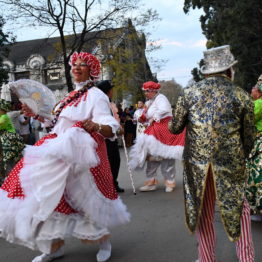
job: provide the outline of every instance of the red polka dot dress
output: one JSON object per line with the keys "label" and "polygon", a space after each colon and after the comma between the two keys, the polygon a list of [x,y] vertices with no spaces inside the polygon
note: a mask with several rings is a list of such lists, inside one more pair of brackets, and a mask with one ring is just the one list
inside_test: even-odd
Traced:
{"label": "red polka dot dress", "polygon": [[142,167],[148,155],[159,157],[163,159],[175,159],[182,160],[184,146],[185,140],[185,130],[180,134],[176,135],[171,133],[168,128],[168,124],[172,117],[172,109],[170,104],[167,98],[162,94],[158,94],[155,98],[146,102],[145,110],[141,118],[143,121],[148,123],[148,125],[143,134],[142,134],[137,137],[135,145],[131,148],[130,155],[130,164],[133,169],[138,167]]}
{"label": "red polka dot dress", "polygon": [[87,133],[82,126],[82,121],[88,119],[103,125],[110,125],[115,134],[119,124],[111,115],[108,97],[102,92],[93,86],[88,92],[66,106],[60,114],[58,120],[51,133],[41,139],[33,146],[27,146],[24,152],[24,157],[17,164],[6,179],[0,190],[0,236],[13,243],[20,244],[49,254],[53,239],[64,239],[71,236],[86,240],[96,241],[109,234],[107,227],[125,223],[129,221],[129,214],[115,190],[106,151],[104,139],[99,133]]}

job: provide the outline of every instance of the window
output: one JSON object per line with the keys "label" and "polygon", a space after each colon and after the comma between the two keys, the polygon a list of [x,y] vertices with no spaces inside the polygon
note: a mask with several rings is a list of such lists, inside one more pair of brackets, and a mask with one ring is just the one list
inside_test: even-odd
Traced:
{"label": "window", "polygon": [[24,79],[30,79],[30,72],[28,71],[24,71],[26,72],[16,72],[15,75],[15,80]]}
{"label": "window", "polygon": [[59,68],[55,68],[57,69],[51,69],[47,70],[47,83],[50,84],[54,83],[61,82],[62,78],[61,80],[61,69]]}

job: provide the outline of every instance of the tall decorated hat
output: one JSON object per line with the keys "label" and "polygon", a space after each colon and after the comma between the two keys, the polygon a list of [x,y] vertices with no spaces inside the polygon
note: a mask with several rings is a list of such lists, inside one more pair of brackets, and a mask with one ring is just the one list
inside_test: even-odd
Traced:
{"label": "tall decorated hat", "polygon": [[222,72],[228,69],[234,65],[238,62],[234,57],[230,50],[230,46],[228,45],[218,47],[209,49],[203,52],[204,54],[204,64],[201,68],[200,70],[202,74],[212,74]]}

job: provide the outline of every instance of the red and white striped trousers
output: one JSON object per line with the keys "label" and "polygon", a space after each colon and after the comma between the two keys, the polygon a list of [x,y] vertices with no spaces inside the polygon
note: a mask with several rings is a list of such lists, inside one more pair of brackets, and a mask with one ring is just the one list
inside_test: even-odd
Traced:
{"label": "red and white striped trousers", "polygon": [[[215,192],[212,173],[211,168],[208,173],[206,188],[203,203],[202,213],[199,222],[198,228],[196,232],[196,235],[198,243],[198,250],[199,262],[215,262],[215,251],[216,237],[214,227],[215,200]],[[241,232],[240,239],[236,243],[236,250],[237,256],[240,262],[254,262],[254,248],[252,238],[251,228],[250,211],[250,207],[247,201],[248,200],[244,200],[242,216],[241,217]]]}

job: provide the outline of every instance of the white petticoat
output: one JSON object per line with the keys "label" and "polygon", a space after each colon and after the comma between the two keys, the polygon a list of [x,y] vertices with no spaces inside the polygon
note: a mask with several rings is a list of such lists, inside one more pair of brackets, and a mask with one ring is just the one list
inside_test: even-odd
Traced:
{"label": "white petticoat", "polygon": [[129,154],[130,160],[129,164],[131,168],[131,169],[142,168],[145,162],[148,155],[150,155],[156,157],[160,157],[164,159],[170,159],[183,160],[183,156],[184,146],[180,146],[180,145],[173,146],[167,145],[162,143],[158,140],[152,135],[142,134],[138,135],[134,145],[132,147]]}
{"label": "white petticoat", "polygon": [[[97,240],[105,235],[109,234],[107,227],[129,222],[129,214],[126,210],[126,206],[122,202],[120,198],[113,200],[106,198],[99,190],[89,169],[96,166],[99,162],[96,152],[96,143],[92,137],[82,129],[74,127],[67,130],[64,134],[60,135],[56,138],[46,140],[42,145],[37,147],[29,146],[25,149],[24,166],[20,173],[20,181],[25,195],[25,199],[12,199],[7,197],[7,193],[0,188],[0,235],[10,242],[24,245],[32,249],[38,249],[45,253],[50,252],[52,239],[63,238],[72,236],[82,239]],[[65,192],[66,199],[74,209],[78,210],[80,213],[68,215],[56,212],[54,210]]]}

